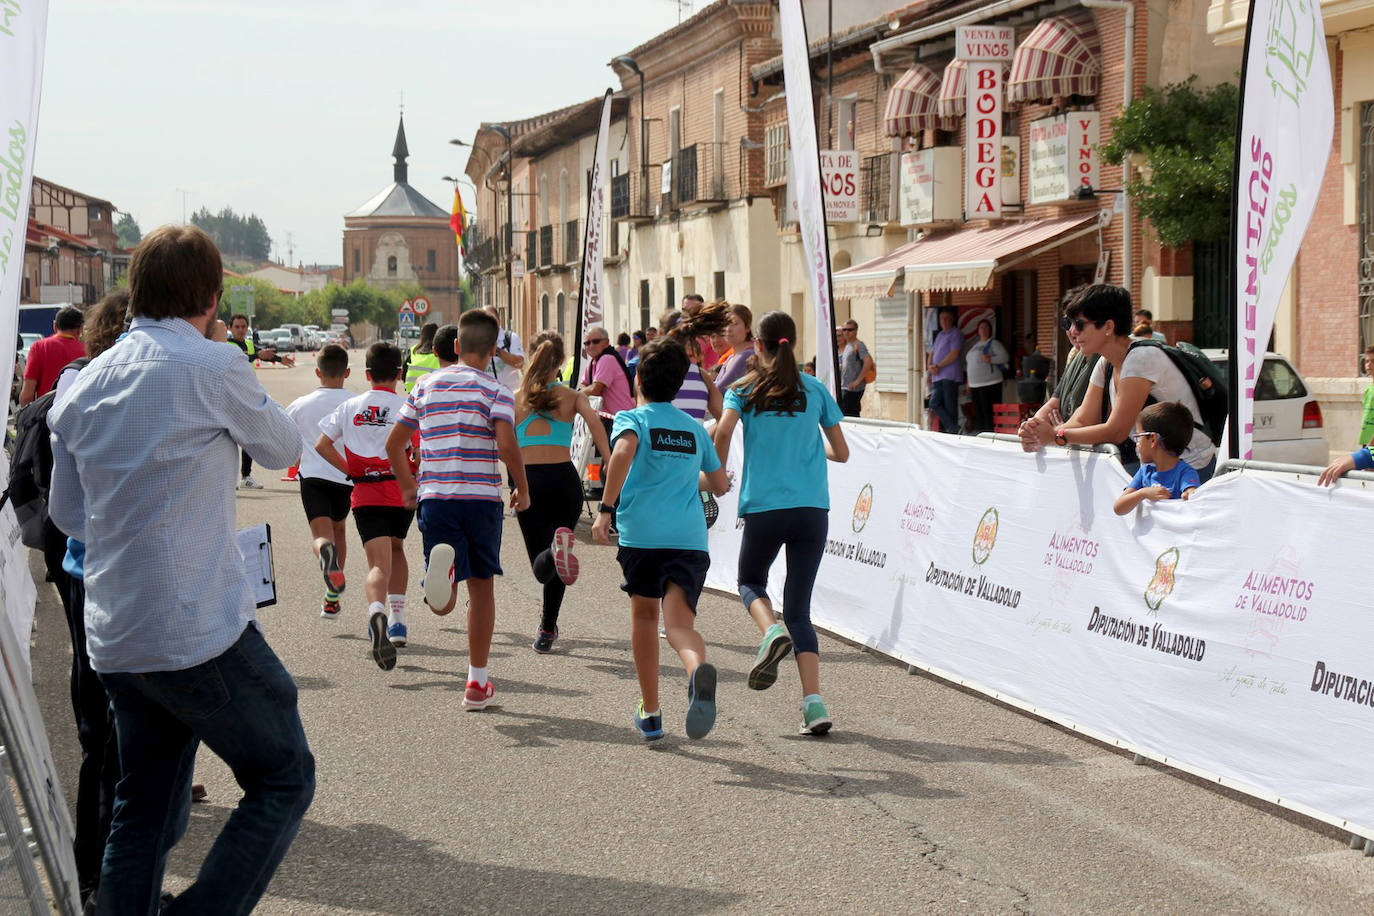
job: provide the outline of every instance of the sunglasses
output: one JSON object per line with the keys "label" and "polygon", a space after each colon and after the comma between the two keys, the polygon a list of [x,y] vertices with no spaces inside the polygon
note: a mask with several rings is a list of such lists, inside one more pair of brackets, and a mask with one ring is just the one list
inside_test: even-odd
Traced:
{"label": "sunglasses", "polygon": [[1157,436],[1158,434],[1154,432],[1138,432],[1130,434],[1130,438],[1134,441],[1139,441],[1147,437],[1153,436]]}
{"label": "sunglasses", "polygon": [[596,339],[588,339],[583,341],[584,346],[589,346],[594,345],[599,343],[608,342],[608,338],[598,338]]}
{"label": "sunglasses", "polygon": [[1101,324],[1081,317],[1074,319],[1065,316],[1061,318],[1060,325],[1061,329],[1067,332],[1072,328],[1081,333],[1087,325],[1091,324],[1095,327],[1101,327]]}

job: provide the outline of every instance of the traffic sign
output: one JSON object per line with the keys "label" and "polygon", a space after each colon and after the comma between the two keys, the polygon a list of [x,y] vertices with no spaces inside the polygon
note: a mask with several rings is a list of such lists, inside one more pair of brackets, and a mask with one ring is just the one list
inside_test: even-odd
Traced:
{"label": "traffic sign", "polygon": [[399,324],[403,327],[413,327],[415,318],[413,312],[401,312],[399,315]]}
{"label": "traffic sign", "polygon": [[429,300],[423,296],[417,296],[412,301],[412,307],[415,314],[419,316],[427,315],[430,310],[431,305]]}
{"label": "traffic sign", "polygon": [[405,299],[399,309],[399,313],[404,314],[413,314],[414,310],[410,299]]}
{"label": "traffic sign", "polygon": [[331,311],[331,317],[336,318],[347,319],[349,316],[349,311],[346,309],[335,309]]}

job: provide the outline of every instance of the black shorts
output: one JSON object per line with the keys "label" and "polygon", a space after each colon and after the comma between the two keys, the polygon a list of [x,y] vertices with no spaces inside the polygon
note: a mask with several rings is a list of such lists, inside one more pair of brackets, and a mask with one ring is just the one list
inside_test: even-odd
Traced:
{"label": "black shorts", "polygon": [[408,532],[414,516],[414,510],[391,506],[363,506],[353,508],[353,514],[360,538],[364,544],[373,539],[380,537],[405,538]]}
{"label": "black shorts", "polygon": [[335,522],[341,522],[348,516],[352,489],[352,484],[344,484],[316,478],[302,477],[299,482],[301,499],[308,521],[326,517]]}
{"label": "black shorts", "polygon": [[688,605],[694,615],[710,564],[709,552],[693,550],[641,548],[622,546],[617,551],[617,560],[621,566],[625,579],[620,588],[630,595],[658,599],[663,597],[669,583],[675,583],[684,591]]}

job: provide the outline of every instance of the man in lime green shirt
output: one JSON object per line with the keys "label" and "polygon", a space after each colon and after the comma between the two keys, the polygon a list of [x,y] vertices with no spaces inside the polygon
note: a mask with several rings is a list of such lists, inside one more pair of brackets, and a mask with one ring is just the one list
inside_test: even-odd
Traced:
{"label": "man in lime green shirt", "polygon": [[1364,354],[1364,366],[1366,374],[1371,377],[1371,384],[1366,387],[1363,396],[1363,409],[1359,445],[1364,446],[1374,442],[1374,345],[1366,347]]}

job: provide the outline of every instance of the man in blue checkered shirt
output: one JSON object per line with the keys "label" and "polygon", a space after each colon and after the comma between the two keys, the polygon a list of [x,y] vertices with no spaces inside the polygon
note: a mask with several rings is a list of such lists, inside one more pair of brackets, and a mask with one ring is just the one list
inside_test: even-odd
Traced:
{"label": "man in blue checkered shirt", "polygon": [[285,468],[299,454],[299,433],[282,408],[268,397],[239,351],[210,340],[222,291],[221,256],[208,236],[193,226],[165,226],[145,237],[132,256],[129,277],[133,323],[121,341],[87,365],[50,412],[54,460],[49,515],[61,530],[85,543],[86,627],[89,658],[109,696],[114,713],[122,771],[96,899],[96,913],[156,912],[167,856],[188,825],[192,767],[201,741],[227,762],[244,793],[191,886],[161,911],[165,913],[248,912],[262,895],[291,842],[313,796],[315,766],[298,713],[296,684],[262,637],[235,537],[234,491],[223,482],[232,479],[241,449],[266,468]]}

